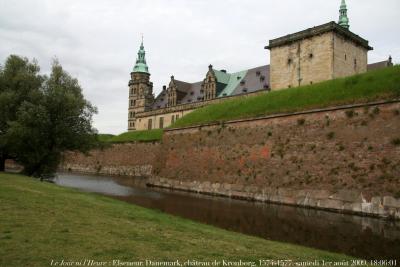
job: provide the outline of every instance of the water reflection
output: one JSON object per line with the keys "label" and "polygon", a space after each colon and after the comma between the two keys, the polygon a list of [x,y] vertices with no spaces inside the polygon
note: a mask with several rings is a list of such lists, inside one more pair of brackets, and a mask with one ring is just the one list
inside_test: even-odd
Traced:
{"label": "water reflection", "polygon": [[160,210],[167,213],[187,218],[204,223],[211,224],[226,229],[273,240],[288,242],[321,249],[343,253],[369,259],[400,259],[400,223],[387,221],[380,219],[340,214],[322,211],[278,205],[243,201],[217,197],[152,188],[146,188],[145,179],[135,178],[121,178],[92,176],[69,174],[60,174],[55,182],[60,185],[78,188],[86,191],[97,192],[111,196],[115,198],[145,207]]}

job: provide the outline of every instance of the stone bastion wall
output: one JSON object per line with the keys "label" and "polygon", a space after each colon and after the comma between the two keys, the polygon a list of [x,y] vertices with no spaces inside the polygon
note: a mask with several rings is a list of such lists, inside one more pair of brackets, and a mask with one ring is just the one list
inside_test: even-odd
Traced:
{"label": "stone bastion wall", "polygon": [[113,175],[138,176],[147,176],[147,185],[257,201],[262,201],[382,217],[400,218],[400,101],[385,102],[344,106],[296,113],[275,115],[257,119],[249,119],[177,129],[166,130],[161,142],[116,144],[102,150],[92,151],[88,156],[68,152],[60,168],[67,171]]}

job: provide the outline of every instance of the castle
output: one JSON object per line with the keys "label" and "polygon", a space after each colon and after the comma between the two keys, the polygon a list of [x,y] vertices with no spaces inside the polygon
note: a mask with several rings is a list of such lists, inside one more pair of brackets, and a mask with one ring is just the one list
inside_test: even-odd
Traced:
{"label": "castle", "polygon": [[204,79],[198,82],[192,83],[181,81],[172,76],[168,86],[163,86],[161,93],[155,98],[153,94],[153,87],[145,57],[145,52],[142,40],[135,65],[133,69],[129,83],[129,102],[128,131],[158,129],[167,127],[180,118],[200,107],[228,99],[264,93],[275,90],[300,86],[365,72],[369,70],[393,65],[390,56],[388,60],[368,65],[367,56],[368,51],[374,49],[368,45],[368,41],[350,31],[349,22],[345,0],[341,1],[339,23],[331,22],[271,40],[265,48],[270,50],[270,65],[265,65],[254,68],[233,73],[229,73],[225,70],[216,70],[210,64]]}

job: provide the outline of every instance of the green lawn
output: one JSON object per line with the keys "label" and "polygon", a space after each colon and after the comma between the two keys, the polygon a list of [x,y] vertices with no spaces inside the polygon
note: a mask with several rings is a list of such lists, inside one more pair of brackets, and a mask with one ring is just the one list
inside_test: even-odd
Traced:
{"label": "green lawn", "polygon": [[110,134],[98,134],[98,140],[102,142],[106,142],[110,140],[110,139],[114,137],[114,135]]}
{"label": "green lawn", "polygon": [[114,136],[104,141],[114,143],[132,142],[139,141],[144,142],[148,142],[161,140],[163,132],[163,130],[161,129],[156,129],[152,130],[138,131],[130,132],[126,132],[116,136]]}
{"label": "green lawn", "polygon": [[170,127],[175,128],[236,119],[258,117],[278,113],[292,112],[338,105],[367,102],[385,99],[400,98],[400,66],[395,66],[345,78],[332,80],[312,85],[275,91],[262,95],[245,98],[229,100],[224,102],[203,107],[187,115],[180,119]]}
{"label": "green lawn", "polygon": [[240,260],[277,259],[308,260],[321,259],[333,261],[352,259],[346,256],[289,244],[270,241],[224,230],[144,208],[98,195],[61,187],[19,175],[0,173],[0,266],[50,266],[51,260],[62,260],[79,261],[83,259],[93,259],[97,261],[109,261],[115,259],[129,261],[150,259],[155,260],[184,260],[188,259],[205,260]]}

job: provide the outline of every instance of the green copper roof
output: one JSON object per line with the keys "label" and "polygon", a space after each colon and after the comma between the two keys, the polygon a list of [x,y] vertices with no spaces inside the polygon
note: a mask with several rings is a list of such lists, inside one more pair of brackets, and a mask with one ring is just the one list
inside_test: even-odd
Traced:
{"label": "green copper roof", "polygon": [[349,29],[350,25],[349,24],[349,20],[347,16],[347,7],[345,1],[346,0],[342,0],[340,8],[340,15],[338,24],[343,27],[347,29]]}
{"label": "green copper roof", "polygon": [[143,44],[143,38],[142,40],[139,51],[138,52],[138,57],[136,61],[136,63],[133,69],[133,72],[149,73],[148,68],[145,57],[145,52]]}
{"label": "green copper roof", "polygon": [[227,73],[222,71],[217,70],[213,70],[215,74],[217,81],[217,82],[225,84],[228,84],[230,78],[230,74]]}
{"label": "green copper roof", "polygon": [[[228,96],[232,94],[235,89],[240,83],[246,75],[247,74],[247,70],[239,72],[230,74],[224,73],[225,74],[229,77],[228,81],[225,83],[227,84],[225,88],[219,93],[217,97]],[[218,77],[216,73],[217,79],[218,81]],[[225,77],[224,77],[225,79],[227,78]]]}

